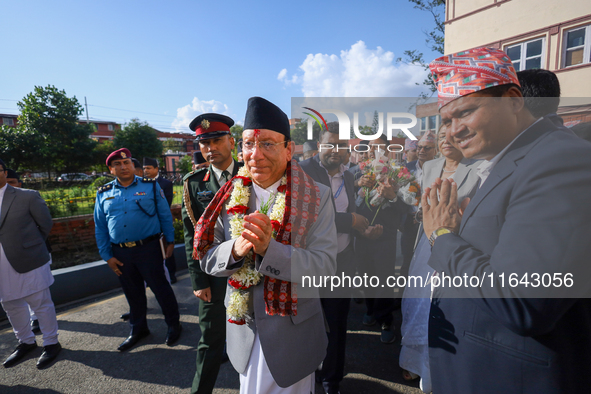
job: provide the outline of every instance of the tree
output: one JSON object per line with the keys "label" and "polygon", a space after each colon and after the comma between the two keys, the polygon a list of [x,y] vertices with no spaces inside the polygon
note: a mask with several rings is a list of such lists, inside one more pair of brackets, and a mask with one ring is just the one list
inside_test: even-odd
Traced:
{"label": "tree", "polygon": [[243,126],[239,125],[233,125],[230,129],[231,136],[234,138],[236,144],[242,137],[243,130]]}
{"label": "tree", "polygon": [[[444,54],[444,36],[445,28],[443,19],[445,11],[445,0],[408,0],[414,4],[414,8],[431,13],[435,23],[434,29],[430,31],[424,31],[426,38],[425,42],[429,49],[440,54]],[[423,53],[416,49],[412,50],[406,50],[404,53],[404,59],[399,57],[396,61],[419,65],[425,69],[428,74],[422,84],[429,88],[429,94],[421,93],[420,97],[424,99],[429,97],[437,90],[434,82],[430,75],[429,66],[429,62],[425,61]]]}
{"label": "tree", "polygon": [[46,168],[42,158],[39,154],[39,150],[42,145],[42,139],[38,133],[28,133],[21,124],[16,127],[12,127],[3,125],[0,130],[0,156],[9,168],[16,170],[28,168]]}
{"label": "tree", "polygon": [[[298,145],[304,144],[306,141],[310,141],[307,135],[307,120],[303,120],[295,124],[295,127],[291,130],[290,135],[292,140]],[[320,128],[317,123],[313,123],[313,136],[312,141],[318,141],[320,133]]]}
{"label": "tree", "polygon": [[96,164],[93,168],[97,173],[108,172],[108,168],[106,165],[106,160],[110,153],[116,150],[113,141],[108,140],[104,142],[97,144],[93,152],[93,162]]}
{"label": "tree", "polygon": [[374,113],[372,125],[372,133],[375,134],[377,133],[379,126],[379,119],[377,110],[374,110]]}
{"label": "tree", "polygon": [[180,172],[183,176],[187,173],[192,171],[192,159],[191,155],[184,155],[176,164],[176,171]]}
{"label": "tree", "polygon": [[134,118],[128,123],[124,124],[121,130],[115,132],[113,141],[115,149],[126,148],[130,150],[132,157],[137,158],[141,162],[144,157],[158,158],[162,156],[163,148],[163,143],[158,138],[156,130],[149,126],[147,122],[142,122],[138,119]]}
{"label": "tree", "polygon": [[[93,130],[91,126],[78,124],[78,116],[84,112],[76,97],[68,98],[64,90],[60,90],[49,84],[46,88],[35,86],[34,90],[17,103],[21,113],[19,117],[19,126],[11,130],[3,130],[3,134],[14,134],[8,138],[13,144],[17,144],[13,147],[23,153],[17,158],[19,167],[28,166],[35,168],[42,168],[49,172],[53,170],[60,170],[66,172],[77,172],[88,167],[92,164],[89,160],[97,142],[89,138]],[[25,148],[29,153],[22,152]]]}

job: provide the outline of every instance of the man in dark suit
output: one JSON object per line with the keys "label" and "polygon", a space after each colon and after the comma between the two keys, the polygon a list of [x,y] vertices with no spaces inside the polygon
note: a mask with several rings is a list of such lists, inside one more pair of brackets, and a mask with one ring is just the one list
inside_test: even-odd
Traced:
{"label": "man in dark suit", "polygon": [[5,163],[0,159],[0,301],[9,319],[19,343],[15,350],[3,363],[6,368],[16,365],[24,356],[37,347],[34,334],[31,329],[29,306],[35,312],[43,334],[44,350],[37,363],[37,368],[47,367],[57,356],[61,349],[58,339],[58,327],[55,309],[49,289],[54,280],[50,268],[50,256],[45,242],[53,225],[49,209],[37,191],[17,188],[8,185],[6,178],[7,173]]}
{"label": "man in dark suit", "polygon": [[143,162],[143,175],[149,178],[156,179],[163,191],[166,199],[170,208],[172,204],[173,198],[173,183],[170,181],[160,176],[159,171],[159,161],[156,159],[144,157]]}
{"label": "man in dark suit", "polygon": [[[173,191],[173,183],[159,175],[159,163],[157,159],[149,158],[143,158],[143,172],[145,177],[156,179],[164,193],[166,199],[170,208],[172,204],[174,194]],[[176,275],[176,261],[173,253],[173,255],[169,258],[165,259],[165,265],[169,273],[171,283],[173,284],[177,282]]]}
{"label": "man in dark suit", "polygon": [[[435,59],[430,66],[437,82],[443,127],[448,127],[446,138],[468,158],[484,160],[477,170],[481,185],[469,205],[460,210],[456,201],[456,184],[446,180],[436,180],[423,196],[424,229],[433,247],[429,264],[443,277],[487,277],[482,286],[454,288],[449,286],[435,288],[432,300],[429,333],[430,360],[433,392],[442,393],[579,393],[588,392],[591,385],[591,309],[588,263],[591,252],[591,208],[588,203],[591,190],[591,145],[578,139],[554,115],[536,119],[525,106],[518,80],[510,60],[502,51],[490,48],[477,48]],[[551,286],[542,285],[540,281],[547,274],[555,283]],[[568,273],[575,282],[569,287],[561,281]],[[519,278],[511,284],[507,278]]]}
{"label": "man in dark suit", "polygon": [[[369,222],[365,217],[355,213],[356,208],[353,176],[345,167],[344,162],[348,155],[348,141],[339,139],[338,122],[331,122],[321,136],[318,144],[319,154],[300,163],[303,170],[314,180],[331,188],[335,210],[335,222],[337,230],[338,250],[336,276],[347,275],[352,277],[355,273],[353,258],[353,229],[362,232],[367,229]],[[339,385],[343,378],[344,373],[347,321],[351,298],[350,289],[343,288],[338,290],[338,294],[322,294],[326,297],[321,299],[323,309],[329,326],[327,354],[322,364],[322,368],[318,376],[327,394],[339,393]]]}
{"label": "man in dark suit", "polygon": [[193,259],[194,227],[208,205],[221,186],[236,175],[242,164],[233,160],[231,152],[234,147],[234,141],[229,130],[234,123],[232,119],[224,115],[212,113],[201,114],[191,122],[190,127],[196,134],[202,156],[209,162],[210,166],[201,168],[186,175],[183,179],[184,190],[183,194],[182,213],[187,261],[194,294],[200,299],[199,310],[199,322],[202,334],[198,347],[196,371],[191,393],[212,393],[224,355],[226,316],[224,301],[227,279],[208,275],[201,270],[199,262]]}

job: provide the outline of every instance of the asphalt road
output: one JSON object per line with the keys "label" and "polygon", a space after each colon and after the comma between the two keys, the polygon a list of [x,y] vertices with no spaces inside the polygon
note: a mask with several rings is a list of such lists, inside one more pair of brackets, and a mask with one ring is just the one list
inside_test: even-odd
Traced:
{"label": "asphalt road", "polygon": [[[165,346],[166,325],[155,298],[149,289],[148,319],[151,335],[130,351],[122,353],[115,349],[129,334],[129,325],[118,318],[129,309],[121,291],[117,291],[94,298],[58,308],[59,339],[64,349],[52,366],[44,370],[36,370],[35,363],[41,352],[41,347],[37,349],[18,365],[8,369],[0,367],[0,394],[55,393],[189,393],[195,369],[196,348],[200,335],[198,323],[198,300],[193,296],[189,278],[185,271],[173,287],[179,303],[184,331],[178,343],[172,347]],[[379,341],[379,326],[365,327],[361,323],[366,306],[352,302],[349,323],[345,377],[341,385],[341,393],[378,393],[382,394],[399,393],[419,393],[417,381],[410,383],[403,381],[398,363],[399,341],[386,345]],[[229,362],[222,365],[214,394],[239,393],[239,376]],[[17,342],[8,323],[4,321],[0,325],[0,359],[4,360],[16,347]],[[400,323],[399,310],[395,316],[398,327]],[[318,386],[316,392],[323,393],[322,387]],[[37,343],[42,345],[41,337],[37,336]]]}

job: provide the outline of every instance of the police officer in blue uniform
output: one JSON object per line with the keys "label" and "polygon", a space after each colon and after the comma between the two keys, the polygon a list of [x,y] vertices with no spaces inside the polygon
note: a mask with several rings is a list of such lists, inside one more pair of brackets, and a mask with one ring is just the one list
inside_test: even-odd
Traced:
{"label": "police officer in blue uniform", "polygon": [[97,193],[94,215],[95,225],[95,234],[100,255],[119,278],[125,295],[130,307],[131,334],[117,349],[121,351],[128,350],[149,334],[146,316],[147,304],[144,281],[150,287],[162,309],[168,328],[165,344],[171,346],[179,339],[182,328],[179,321],[179,307],[173,290],[165,276],[160,243],[161,234],[164,233],[166,258],[173,254],[174,246],[174,232],[171,213],[162,190],[154,179],[138,177],[134,175],[134,168],[129,150],[122,148],[110,154],[107,160],[107,165],[116,179],[100,188]]}

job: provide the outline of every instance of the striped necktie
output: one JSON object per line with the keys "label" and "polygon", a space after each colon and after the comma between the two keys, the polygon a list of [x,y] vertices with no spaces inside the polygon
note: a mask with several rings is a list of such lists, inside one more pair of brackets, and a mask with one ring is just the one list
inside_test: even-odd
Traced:
{"label": "striped necktie", "polygon": [[230,178],[230,174],[228,171],[224,170],[220,178],[220,186],[223,186]]}

